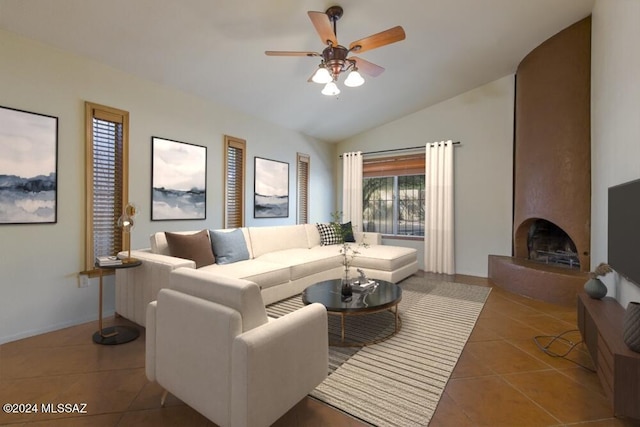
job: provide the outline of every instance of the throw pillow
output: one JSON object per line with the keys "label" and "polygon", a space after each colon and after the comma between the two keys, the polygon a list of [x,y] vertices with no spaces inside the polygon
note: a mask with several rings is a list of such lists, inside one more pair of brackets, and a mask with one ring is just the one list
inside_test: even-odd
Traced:
{"label": "throw pillow", "polygon": [[341,225],[343,236],[345,242],[351,242],[356,243],[355,238],[353,233],[353,229],[351,221],[348,222]]}
{"label": "throw pillow", "polygon": [[198,268],[215,263],[215,259],[211,247],[206,229],[194,234],[184,234],[165,232],[170,255],[175,257],[193,260],[196,264],[196,268]]}
{"label": "throw pillow", "polygon": [[249,260],[249,254],[244,236],[241,229],[236,229],[232,231],[209,230],[212,249],[217,263],[218,264],[228,264],[243,260]]}
{"label": "throw pillow", "polygon": [[340,236],[332,223],[317,223],[316,225],[320,235],[321,242],[321,246],[341,244],[342,242]]}

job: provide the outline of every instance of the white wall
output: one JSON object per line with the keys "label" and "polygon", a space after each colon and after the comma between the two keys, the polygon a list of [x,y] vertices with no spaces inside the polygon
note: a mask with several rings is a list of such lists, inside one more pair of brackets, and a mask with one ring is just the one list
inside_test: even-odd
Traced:
{"label": "white wall", "polygon": [[[640,7],[640,0],[596,0],[592,16],[592,103],[591,122],[592,160],[591,253],[592,267],[607,260],[607,221],[608,187],[640,178],[640,73]],[[608,284],[609,296],[614,296],[625,308],[630,301],[640,301],[640,287],[628,282],[617,274],[610,274],[603,279]]]}
{"label": "white wall", "polygon": [[[24,225],[0,225],[0,343],[79,323],[97,318],[98,294],[95,282],[87,288],[77,288],[77,273],[84,268],[84,102],[89,101],[130,111],[130,200],[136,203],[141,212],[132,235],[133,248],[149,247],[148,234],[160,230],[184,230],[222,227],[223,206],[223,135],[227,134],[247,140],[246,224],[253,225],[293,224],[296,220],[296,173],[295,167],[296,151],[311,155],[311,186],[310,221],[323,221],[334,210],[333,197],[326,189],[334,187],[334,146],[207,102],[199,98],[146,81],[102,65],[0,30],[0,105],[58,117],[58,220],[56,224]],[[151,135],[207,146],[207,219],[199,221],[150,221]],[[290,163],[290,218],[274,220],[253,219],[253,156],[259,156]],[[105,312],[113,313],[113,281],[110,277],[106,292]]]}
{"label": "white wall", "polygon": [[[455,256],[457,273],[485,277],[487,273],[488,254],[511,255],[512,215],[512,177],[514,101],[514,76],[507,76],[415,113],[356,136],[338,144],[338,153],[353,151],[374,151],[387,149],[420,146],[429,142],[447,140],[460,141],[461,145],[455,148]],[[420,269],[424,267],[424,244],[399,240],[384,240],[389,244],[419,247]],[[340,161],[335,171],[341,171]]]}

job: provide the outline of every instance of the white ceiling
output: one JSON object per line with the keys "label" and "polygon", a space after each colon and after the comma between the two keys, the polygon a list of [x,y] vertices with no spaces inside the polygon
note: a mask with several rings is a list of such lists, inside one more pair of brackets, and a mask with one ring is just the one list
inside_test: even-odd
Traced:
{"label": "white ceiling", "polygon": [[[0,0],[0,28],[88,57],[135,75],[170,86],[325,141],[335,142],[419,110],[514,72],[523,57],[547,38],[590,14],[594,0],[400,0],[384,2],[380,0],[271,0]],[[365,76],[366,83],[358,88],[345,88],[340,78],[341,93],[337,98],[320,95],[323,86],[306,82],[319,63],[319,58],[299,57],[266,57],[264,50],[296,50],[321,52],[323,46],[306,13],[310,10],[323,11],[336,3],[344,8],[344,16],[337,23],[337,38],[342,45],[397,25],[405,28],[406,40],[358,55],[386,69],[383,74],[375,78]]]}

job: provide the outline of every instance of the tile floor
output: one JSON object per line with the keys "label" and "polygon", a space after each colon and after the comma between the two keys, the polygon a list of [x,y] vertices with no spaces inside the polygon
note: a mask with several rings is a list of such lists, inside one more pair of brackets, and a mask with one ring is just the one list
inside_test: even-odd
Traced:
{"label": "tile floor", "polygon": [[[543,354],[534,343],[533,336],[552,335],[576,328],[576,313],[574,307],[562,307],[524,298],[494,287],[429,426],[556,426],[563,425],[599,427],[640,425],[638,421],[613,419],[611,405],[605,397],[596,375],[571,362]],[[118,346],[97,346],[90,340],[98,322],[93,322],[5,344],[0,346],[0,403],[86,403],[86,414],[7,414],[0,411],[0,425],[33,426],[212,426],[210,422],[174,397],[169,396],[165,409],[158,406],[162,390],[146,380],[144,372],[144,334],[134,342]],[[356,426],[367,425],[307,397],[276,422],[276,426]],[[447,279],[489,287],[488,280],[465,276],[454,276]],[[592,363],[580,345],[569,356],[586,366]],[[552,348],[558,352],[565,350],[564,345],[557,344]],[[567,336],[574,341],[579,340],[579,334],[574,333]],[[125,319],[116,319],[118,323],[127,324]]]}

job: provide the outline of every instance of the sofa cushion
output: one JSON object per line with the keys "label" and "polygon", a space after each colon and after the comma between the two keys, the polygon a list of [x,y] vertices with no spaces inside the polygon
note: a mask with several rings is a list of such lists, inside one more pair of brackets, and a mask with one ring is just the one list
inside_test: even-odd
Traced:
{"label": "sofa cushion", "polygon": [[196,264],[196,268],[198,268],[215,263],[215,259],[213,253],[207,230],[203,230],[194,234],[184,234],[165,232],[170,255],[175,257],[193,260]]}
{"label": "sofa cushion", "polygon": [[218,264],[228,264],[244,260],[248,260],[250,258],[244,234],[240,229],[235,229],[230,231],[220,230],[209,230],[211,244],[215,258],[215,262]]}
{"label": "sofa cushion", "polygon": [[304,224],[307,236],[309,247],[310,248],[316,247],[321,245],[320,235],[317,226],[314,224]]}
{"label": "sofa cushion", "polygon": [[342,258],[336,246],[326,247],[316,246],[315,248],[309,249],[290,249],[266,254],[260,257],[259,260],[287,266],[291,269],[291,280],[295,280],[318,273],[329,270],[342,265]]}
{"label": "sofa cushion", "polygon": [[318,223],[316,225],[320,234],[321,244],[323,246],[340,244],[342,243],[340,234],[339,233],[334,225],[330,223]]}
{"label": "sofa cushion", "polygon": [[359,267],[384,271],[394,271],[417,260],[417,252],[414,248],[380,245],[372,245],[366,248],[362,247],[357,250],[360,252],[352,261],[352,267],[358,268]]}
{"label": "sofa cushion", "polygon": [[201,270],[218,274],[229,277],[248,280],[257,283],[262,290],[270,287],[288,283],[290,279],[290,270],[288,266],[271,263],[255,259],[251,260],[240,261],[229,264],[214,264],[205,267]]}
{"label": "sofa cushion", "polygon": [[250,227],[249,230],[250,239],[253,250],[253,257],[257,258],[264,254],[287,249],[298,248],[309,248],[307,233],[303,224],[297,225],[279,226],[257,227]]}

